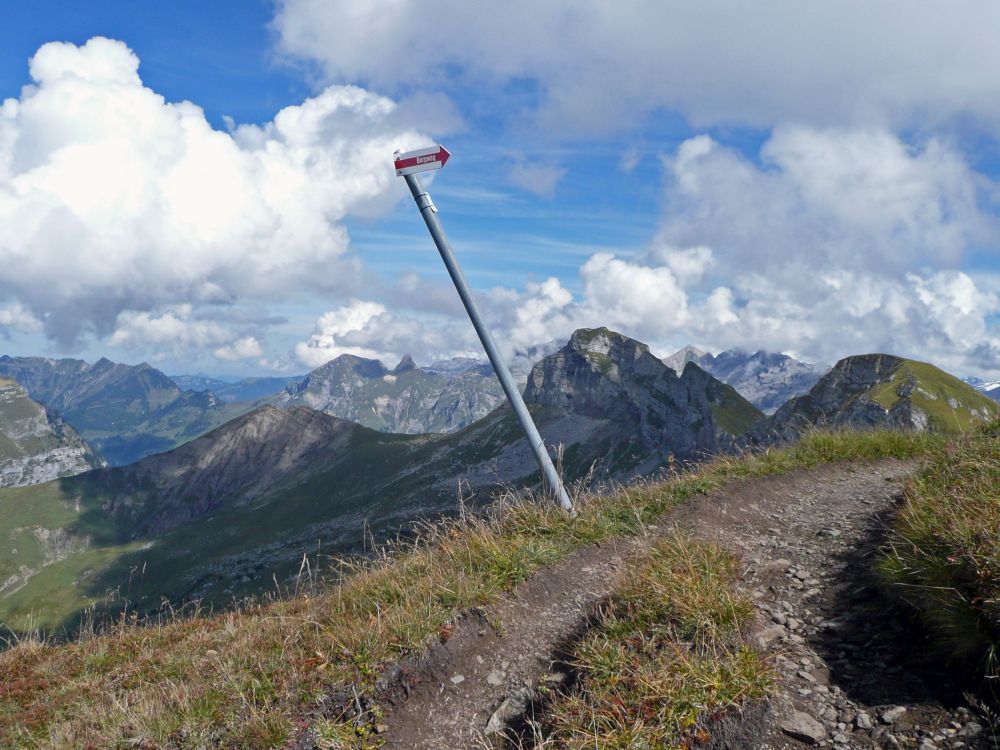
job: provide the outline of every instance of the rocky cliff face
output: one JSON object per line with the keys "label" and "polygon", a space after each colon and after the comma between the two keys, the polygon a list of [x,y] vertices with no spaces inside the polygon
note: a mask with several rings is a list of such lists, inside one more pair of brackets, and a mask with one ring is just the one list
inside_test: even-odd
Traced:
{"label": "rocky cliff face", "polygon": [[448,367],[448,372],[418,368],[408,354],[392,371],[380,362],[351,355],[343,355],[315,370],[271,401],[278,406],[302,405],[382,431],[412,434],[456,431],[485,416],[504,400],[502,389],[493,372],[480,366]]}
{"label": "rocky cliff face", "polygon": [[614,332],[602,328],[577,330],[564,348],[539,362],[529,376],[525,393],[527,403],[604,421],[609,425],[609,439],[618,444],[601,463],[611,468],[616,451],[620,450],[635,460],[638,474],[670,455],[683,459],[695,458],[731,448],[736,437],[746,431],[762,414],[732,389],[690,362],[679,376],[650,353],[646,345]]}
{"label": "rocky cliff face", "polygon": [[51,417],[42,406],[29,398],[25,389],[13,380],[0,377],[0,487],[15,487],[35,484],[87,471],[102,464],[85,441],[70,427],[56,417]]}
{"label": "rocky cliff face", "polygon": [[759,409],[768,414],[772,413],[789,399],[807,392],[821,378],[822,370],[786,355],[759,351],[752,354],[737,349],[727,350],[716,356],[688,345],[663,361],[677,372],[682,372],[687,362],[693,362],[710,374],[733,387]]}
{"label": "rocky cliff face", "polygon": [[753,437],[758,441],[795,439],[803,430],[814,426],[864,428],[880,427],[950,432],[968,428],[975,422],[1000,414],[1000,408],[957,378],[931,365],[886,354],[868,354],[842,359],[804,396],[793,399],[780,408],[767,422],[758,425]]}
{"label": "rocky cliff face", "polygon": [[455,357],[445,360],[435,361],[423,368],[426,371],[452,377],[457,377],[470,372],[474,372],[485,377],[493,376],[493,369],[488,361],[469,357]]}

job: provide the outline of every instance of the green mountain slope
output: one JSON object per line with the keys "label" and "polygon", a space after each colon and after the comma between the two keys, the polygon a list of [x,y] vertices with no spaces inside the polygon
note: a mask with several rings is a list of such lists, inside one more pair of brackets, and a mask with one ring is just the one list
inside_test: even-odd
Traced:
{"label": "green mountain slope", "polygon": [[768,421],[759,425],[753,433],[758,440],[793,439],[804,430],[813,426],[888,427],[950,433],[968,430],[977,423],[1000,415],[1000,406],[961,380],[930,364],[884,354],[871,354],[844,358],[804,396],[793,399],[780,408]]}
{"label": "green mountain slope", "polygon": [[[308,408],[263,406],[169,452],[148,457],[133,465],[98,471],[34,487],[0,493],[0,580],[11,580],[0,592],[0,620],[17,630],[35,622],[46,627],[71,626],[83,608],[123,596],[133,611],[154,611],[164,598],[173,602],[197,598],[224,605],[236,597],[283,585],[298,571],[304,555],[360,552],[369,538],[384,539],[418,518],[457,511],[459,483],[467,505],[485,504],[499,485],[536,485],[540,480],[536,462],[509,408],[503,406],[468,427],[452,434],[410,435],[383,433]],[[667,466],[673,458],[693,459],[734,446],[736,433],[760,415],[737,394],[692,364],[679,377],[637,342],[604,329],[578,332],[563,349],[539,363],[530,376],[525,398],[548,445],[563,444],[566,479],[623,480]]]}

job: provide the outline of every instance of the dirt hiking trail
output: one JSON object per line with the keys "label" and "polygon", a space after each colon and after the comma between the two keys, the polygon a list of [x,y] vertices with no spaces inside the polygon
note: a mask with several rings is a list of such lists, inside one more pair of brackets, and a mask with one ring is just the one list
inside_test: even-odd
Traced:
{"label": "dirt hiking trail", "polygon": [[[712,747],[772,750],[807,747],[858,748],[994,748],[986,722],[975,717],[953,675],[935,671],[909,614],[885,599],[871,579],[870,560],[898,500],[905,479],[918,464],[884,460],[873,464],[840,465],[733,484],[718,493],[694,500],[666,515],[649,533],[654,536],[675,525],[730,549],[746,560],[743,584],[761,613],[753,641],[771,657],[782,686],[772,703],[718,732]],[[450,638],[419,658],[400,665],[383,683],[385,747],[409,750],[454,750],[502,746],[498,735],[510,725],[530,725],[534,688],[543,683],[557,688],[565,677],[558,664],[563,648],[586,629],[599,604],[609,596],[625,560],[644,540],[626,539],[582,548],[557,565],[542,570],[497,603],[458,620]]]}

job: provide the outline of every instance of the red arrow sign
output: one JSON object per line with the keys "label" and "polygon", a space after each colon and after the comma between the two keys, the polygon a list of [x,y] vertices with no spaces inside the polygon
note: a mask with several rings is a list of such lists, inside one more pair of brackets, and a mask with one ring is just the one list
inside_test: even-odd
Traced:
{"label": "red arrow sign", "polygon": [[394,162],[397,176],[405,175],[430,170],[442,168],[451,155],[443,146],[435,145],[433,146],[402,153],[396,153]]}

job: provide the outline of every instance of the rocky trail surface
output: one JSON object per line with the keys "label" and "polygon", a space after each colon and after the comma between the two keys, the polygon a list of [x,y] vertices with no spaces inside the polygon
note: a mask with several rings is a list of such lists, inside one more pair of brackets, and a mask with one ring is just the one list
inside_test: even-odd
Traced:
{"label": "rocky trail surface", "polygon": [[[833,748],[995,748],[988,723],[976,714],[955,675],[938,669],[909,614],[883,597],[872,578],[870,557],[881,541],[884,524],[894,511],[905,477],[916,468],[912,463],[886,461],[875,464],[829,467],[740,483],[677,509],[649,533],[654,536],[674,524],[740,553],[747,565],[743,583],[761,614],[753,640],[772,660],[781,690],[766,712],[747,712],[747,727],[726,726],[727,741],[711,747],[787,750],[809,746]],[[559,564],[543,570],[498,603],[460,619],[449,638],[418,659],[398,667],[383,683],[383,703],[388,706],[381,727],[387,748],[470,748],[498,746],[498,734],[511,726],[530,725],[538,685],[556,688],[567,676],[559,666],[567,644],[584,631],[597,607],[611,592],[626,557],[643,543],[635,539],[583,548]]]}
{"label": "rocky trail surface", "polygon": [[875,466],[835,467],[808,474],[745,483],[735,494],[703,499],[677,511],[678,522],[695,533],[732,548],[744,558],[748,567],[743,581],[761,614],[761,628],[753,635],[757,646],[772,656],[782,689],[771,705],[773,714],[760,747],[764,750],[781,750],[811,746],[842,748],[993,748],[993,732],[970,704],[972,685],[937,659],[910,611],[884,595],[873,575],[871,559],[885,539],[884,530],[899,500],[902,483],[914,466],[903,462],[884,462]]}

